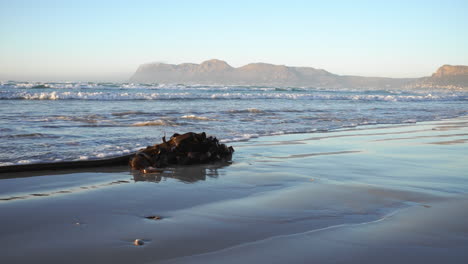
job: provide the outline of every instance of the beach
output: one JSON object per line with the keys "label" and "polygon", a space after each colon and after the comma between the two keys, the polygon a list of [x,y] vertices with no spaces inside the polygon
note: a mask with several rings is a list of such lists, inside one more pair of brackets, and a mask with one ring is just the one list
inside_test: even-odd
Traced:
{"label": "beach", "polygon": [[[425,122],[358,126],[320,132],[262,136],[245,141],[227,143],[235,148],[232,163],[166,168],[162,173],[144,174],[131,170],[126,166],[92,169],[0,174],[0,263],[7,263],[242,263],[466,263],[468,259],[468,180],[467,167],[468,116]],[[144,244],[134,245],[135,239],[140,239]]]}
{"label": "beach", "polygon": [[468,15],[468,1],[183,1],[0,1],[1,18],[0,85],[0,264],[108,264],[245,264],[418,264],[468,264],[468,48]]}

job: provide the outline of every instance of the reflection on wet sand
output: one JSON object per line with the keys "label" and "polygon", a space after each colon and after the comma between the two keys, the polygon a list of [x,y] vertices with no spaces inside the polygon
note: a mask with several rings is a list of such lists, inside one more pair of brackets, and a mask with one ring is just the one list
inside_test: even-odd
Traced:
{"label": "reflection on wet sand", "polygon": [[[199,181],[203,181],[207,179],[207,177],[212,178],[217,178],[219,175],[218,169],[228,166],[232,163],[229,162],[218,163],[201,165],[185,166],[169,168],[164,168],[161,172],[145,174],[132,169],[131,173],[135,182],[139,182],[143,181],[150,182],[159,182],[164,181],[168,178],[172,178],[187,183],[193,183]],[[127,183],[131,183],[131,181],[123,180],[114,181],[98,184],[74,187],[63,190],[56,190],[47,192],[35,193],[20,195],[15,195],[4,197],[0,197],[0,202],[16,200],[23,200],[28,199],[54,196],[64,194],[78,193],[84,191],[96,189]],[[39,176],[43,174],[34,175],[24,176],[25,177]],[[123,170],[117,169],[116,171],[120,172]]]}
{"label": "reflection on wet sand", "polygon": [[428,144],[444,145],[458,144],[462,144],[468,141],[468,139],[458,139],[460,140],[444,141],[432,142]]}
{"label": "reflection on wet sand", "polygon": [[48,192],[36,193],[18,196],[2,197],[0,197],[0,202],[5,201],[19,200],[23,200],[38,197],[46,197],[58,195],[63,194],[77,193],[83,191],[92,189],[96,189],[109,186],[125,183],[130,183],[129,181],[120,180],[116,181],[93,185],[76,187],[65,190],[52,191]]}
{"label": "reflection on wet sand", "polygon": [[87,168],[87,167],[82,168],[64,169],[45,170],[35,171],[10,172],[0,173],[0,180],[4,179],[23,178],[41,176],[61,175],[75,173],[83,173],[87,172],[98,173],[118,173],[128,171],[128,165],[121,166],[120,164],[116,166],[96,167]]}
{"label": "reflection on wet sand", "polygon": [[[257,143],[249,145],[248,147],[269,146],[276,146],[288,144],[288,145],[299,144],[306,144],[307,141],[321,140],[339,138],[359,137],[380,136],[394,135],[414,133],[427,132],[432,131],[429,129],[422,129],[418,130],[398,131],[389,132],[377,133],[346,134],[342,135],[333,135],[329,133],[325,136],[317,136],[305,138],[300,140],[280,141],[264,141],[261,143]],[[236,148],[241,148],[247,146],[236,146]],[[347,130],[342,130],[340,132],[349,131]],[[351,131],[359,131],[357,130],[348,130]],[[384,139],[378,141],[384,141]],[[373,129],[368,129],[371,130]]]}
{"label": "reflection on wet sand", "polygon": [[345,154],[358,153],[363,151],[354,150],[350,150],[352,151],[346,151],[328,152],[314,153],[296,154],[291,155],[287,156],[280,156],[278,157],[274,156],[268,158],[281,159],[286,159],[299,158],[303,158],[317,156],[330,155]]}
{"label": "reflection on wet sand", "polygon": [[132,172],[134,181],[137,182],[141,181],[154,182],[159,182],[163,181],[167,178],[173,178],[186,183],[193,183],[199,181],[204,181],[208,177],[212,178],[216,178],[219,176],[218,169],[228,166],[232,163],[229,162],[218,163],[205,165],[199,165],[185,166],[169,168],[163,168],[160,172],[150,173],[141,173],[140,171],[134,170]]}
{"label": "reflection on wet sand", "polygon": [[[407,125],[401,125],[377,127],[370,127],[351,129],[345,129],[333,132],[319,133],[313,133],[314,136],[301,139],[294,139],[286,141],[265,141],[257,142],[247,145],[239,145],[235,147],[241,149],[242,148],[289,145],[298,145],[307,144],[311,141],[341,138],[359,137],[388,136],[387,138],[370,140],[373,142],[389,141],[406,140],[410,140],[423,138],[454,137],[463,137],[468,135],[465,133],[447,134],[438,135],[431,132],[436,131],[452,131],[465,128],[468,122],[464,121],[464,117],[460,120],[448,122],[448,121],[443,122],[441,121],[435,126],[431,128],[414,129],[414,128],[429,125],[423,123]],[[429,144],[447,145],[450,144],[461,144],[467,142],[467,139],[463,139],[426,143]],[[431,135],[421,135],[402,137],[392,137],[396,135],[406,135],[424,133],[432,133]],[[400,131],[372,132],[374,130],[390,129],[394,129],[402,128],[403,130]],[[304,155],[301,154],[297,155],[293,155],[286,157],[289,158],[313,156],[317,156],[316,154]],[[320,153],[317,155],[327,155],[327,153]],[[340,134],[343,132],[352,132],[350,133]],[[360,132],[357,134],[351,133],[353,132]],[[333,152],[332,154],[342,154]],[[277,158],[287,158],[283,157],[274,157]],[[363,132],[370,132],[372,133],[361,133]],[[408,127],[412,129],[405,129]]]}
{"label": "reflection on wet sand", "polygon": [[443,137],[441,138],[448,137],[453,137],[468,136],[468,134],[467,133],[463,133],[461,134],[449,134],[437,135],[433,135],[423,136],[423,135],[412,137],[391,138],[380,139],[374,140],[372,140],[376,142],[381,141],[385,141],[404,140],[408,140],[426,138],[438,138]]}
{"label": "reflection on wet sand", "polygon": [[307,141],[312,140],[318,140],[335,138],[350,137],[358,137],[377,136],[394,135],[403,134],[416,133],[430,131],[427,129],[422,129],[418,130],[414,130],[396,131],[391,132],[373,133],[352,134],[336,135],[329,135],[321,137],[312,137],[303,139]]}

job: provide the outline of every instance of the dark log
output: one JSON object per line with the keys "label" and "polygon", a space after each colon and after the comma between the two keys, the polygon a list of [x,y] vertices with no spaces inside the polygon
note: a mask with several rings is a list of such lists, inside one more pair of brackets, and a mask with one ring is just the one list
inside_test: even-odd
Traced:
{"label": "dark log", "polygon": [[134,154],[130,154],[128,155],[122,156],[105,159],[94,160],[78,161],[68,161],[62,162],[46,163],[28,164],[20,165],[0,166],[0,173],[24,172],[29,171],[55,170],[76,169],[96,167],[127,165],[130,159],[136,155]]}

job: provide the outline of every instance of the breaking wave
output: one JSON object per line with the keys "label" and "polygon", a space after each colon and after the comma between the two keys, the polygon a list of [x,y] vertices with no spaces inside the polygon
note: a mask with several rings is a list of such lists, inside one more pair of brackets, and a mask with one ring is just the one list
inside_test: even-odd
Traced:
{"label": "breaking wave", "polygon": [[214,119],[202,116],[190,115],[184,115],[180,118],[187,119],[195,120],[210,121],[216,121],[216,119]]}
{"label": "breaking wave", "polygon": [[132,124],[132,126],[136,126],[138,127],[145,126],[177,126],[177,124],[173,122],[166,120],[153,120],[155,121],[151,121],[137,122]]}
{"label": "breaking wave", "polygon": [[228,112],[233,113],[264,113],[265,111],[255,108],[246,108],[248,109],[235,110],[231,110]]}
{"label": "breaking wave", "polygon": [[196,100],[200,99],[217,100],[230,99],[243,100],[266,99],[314,100],[343,100],[366,101],[444,101],[449,100],[464,101],[468,100],[468,95],[462,94],[445,93],[435,94],[413,94],[409,95],[393,94],[346,94],[324,93],[311,92],[307,93],[269,92],[256,93],[246,92],[230,93],[232,92],[222,93],[197,93],[193,92],[171,93],[125,92],[96,92],[70,91],[62,92],[60,91],[46,92],[14,91],[9,90],[5,91],[0,91],[0,100],[89,100],[112,101],[139,100]]}

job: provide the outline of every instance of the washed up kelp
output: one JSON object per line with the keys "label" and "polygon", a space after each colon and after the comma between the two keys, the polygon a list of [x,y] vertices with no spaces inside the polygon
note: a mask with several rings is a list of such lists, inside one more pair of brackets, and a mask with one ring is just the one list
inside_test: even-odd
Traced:
{"label": "washed up kelp", "polygon": [[150,146],[137,152],[134,157],[130,159],[130,166],[134,169],[147,173],[160,171],[157,169],[173,165],[181,165],[202,164],[220,161],[231,161],[234,150],[232,146],[227,146],[224,144],[220,144],[218,138],[210,136],[208,138],[204,132],[198,133],[189,132],[181,135],[176,133],[168,141],[163,137],[163,143]]}

